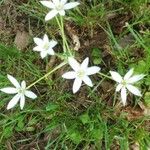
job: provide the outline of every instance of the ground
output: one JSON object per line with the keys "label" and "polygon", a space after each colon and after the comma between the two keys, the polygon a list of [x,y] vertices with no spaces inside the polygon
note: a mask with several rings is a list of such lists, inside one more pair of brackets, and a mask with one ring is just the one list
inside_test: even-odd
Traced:
{"label": "ground", "polygon": [[[90,65],[96,65],[101,68],[101,72],[109,76],[109,70],[117,71],[124,75],[130,68],[134,68],[135,74],[139,74],[143,73],[147,76],[137,85],[142,92],[142,97],[138,97],[128,94],[127,105],[122,105],[119,93],[115,93],[115,82],[99,75],[95,75],[91,77],[94,84],[93,89],[83,85],[77,94],[72,93],[73,80],[65,80],[60,77],[66,70],[70,70],[70,66],[66,65],[31,88],[39,97],[35,100],[26,100],[25,108],[21,111],[18,105],[10,111],[5,109],[11,97],[3,93],[0,93],[0,150],[6,149],[11,150],[49,150],[53,149],[76,150],[100,150],[125,150],[129,149],[134,150],[146,150],[150,148],[150,87],[150,30],[150,3],[146,0],[113,0],[115,1],[94,0],[91,2],[87,0],[83,0],[77,9],[68,11],[64,20],[65,32],[69,45],[74,51],[76,59],[80,62],[88,56],[90,59]],[[11,74],[19,80],[26,80],[29,85],[41,77],[62,61],[55,56],[50,56],[45,59],[41,59],[39,54],[32,50],[35,45],[33,41],[33,37],[41,37],[46,33],[52,38],[57,40],[59,44],[56,46],[55,51],[59,53],[62,52],[62,39],[55,19],[49,22],[45,22],[44,19],[47,9],[40,4],[38,0],[1,0],[0,5],[0,84],[0,88],[10,85],[6,75]]]}

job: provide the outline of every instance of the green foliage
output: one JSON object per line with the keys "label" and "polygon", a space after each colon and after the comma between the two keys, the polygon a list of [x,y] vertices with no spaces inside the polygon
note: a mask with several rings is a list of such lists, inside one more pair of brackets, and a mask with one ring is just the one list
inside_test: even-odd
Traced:
{"label": "green foliage", "polygon": [[94,64],[97,65],[101,64],[102,58],[102,57],[100,49],[96,48],[93,48],[92,52],[91,56],[92,54],[92,59]]}
{"label": "green foliage", "polygon": [[19,58],[20,57],[20,53],[18,49],[12,46],[7,46],[3,44],[0,44],[0,59],[7,59],[8,57],[13,58]]}
{"label": "green foliage", "polygon": [[146,92],[144,96],[144,102],[146,106],[150,107],[150,92]]}

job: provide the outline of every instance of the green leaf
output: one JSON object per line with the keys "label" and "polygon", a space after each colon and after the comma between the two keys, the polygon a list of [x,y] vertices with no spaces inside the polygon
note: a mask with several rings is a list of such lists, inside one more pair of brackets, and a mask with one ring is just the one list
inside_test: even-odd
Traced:
{"label": "green leaf", "polygon": [[93,129],[91,132],[91,140],[94,141],[96,140],[97,141],[102,139],[103,137],[103,130],[101,129]]}
{"label": "green leaf", "polygon": [[69,138],[74,142],[72,143],[78,144],[82,141],[82,137],[79,131],[75,129],[73,130],[71,130],[68,134]]}
{"label": "green leaf", "polygon": [[146,106],[150,107],[150,92],[146,92],[144,98],[144,102]]}
{"label": "green leaf", "polygon": [[36,129],[33,127],[28,127],[27,126],[26,131],[31,132],[32,132]]}
{"label": "green leaf", "polygon": [[92,54],[92,59],[94,64],[97,65],[101,64],[102,59],[101,54],[101,52],[99,48],[94,48],[93,47],[92,52],[91,56]]}
{"label": "green leaf", "polygon": [[0,44],[0,59],[5,59],[9,57],[11,57],[15,58],[13,57],[18,58],[20,55],[20,51],[16,48],[12,46],[11,47],[9,46],[5,46],[7,45]]}
{"label": "green leaf", "polygon": [[6,138],[8,138],[12,136],[13,134],[13,126],[9,126],[5,127],[5,128],[3,132],[3,136]]}
{"label": "green leaf", "polygon": [[53,103],[49,103],[46,107],[46,111],[53,111],[58,109],[59,107],[59,105]]}
{"label": "green leaf", "polygon": [[79,117],[80,119],[83,124],[88,124],[86,123],[90,122],[90,119],[88,114],[86,114],[88,113],[84,114]]}

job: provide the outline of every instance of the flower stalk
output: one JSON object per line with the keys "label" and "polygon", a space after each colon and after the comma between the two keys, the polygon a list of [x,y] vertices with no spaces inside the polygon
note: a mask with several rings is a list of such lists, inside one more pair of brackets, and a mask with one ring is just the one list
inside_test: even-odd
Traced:
{"label": "flower stalk", "polygon": [[67,62],[63,62],[60,64],[52,70],[47,73],[43,76],[28,86],[26,89],[29,89],[30,88],[45,78],[46,78],[51,74],[53,73],[60,68],[67,64]]}

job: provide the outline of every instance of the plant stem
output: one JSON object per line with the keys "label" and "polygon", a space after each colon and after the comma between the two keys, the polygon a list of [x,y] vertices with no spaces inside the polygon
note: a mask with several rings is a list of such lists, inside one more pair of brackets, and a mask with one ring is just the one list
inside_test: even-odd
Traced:
{"label": "plant stem", "polygon": [[113,80],[111,77],[104,74],[100,72],[98,74],[107,78]]}
{"label": "plant stem", "polygon": [[63,44],[66,45],[67,51],[68,49],[69,54],[71,54],[69,46],[64,32],[64,26],[63,17],[62,16],[60,17],[61,23],[61,31],[63,40]]}
{"label": "plant stem", "polygon": [[60,22],[57,16],[56,19],[56,20],[60,29],[62,38],[63,40],[63,51],[66,52],[66,49],[68,51],[71,56],[71,54],[70,49],[68,44],[66,38],[64,31],[64,27],[63,18],[64,17],[60,16]]}
{"label": "plant stem", "polygon": [[26,89],[28,89],[35,85],[35,84],[39,82],[50,75],[51,74],[63,66],[67,64],[67,62],[63,62],[60,64],[52,70],[47,73],[42,77],[37,80],[28,86]]}

